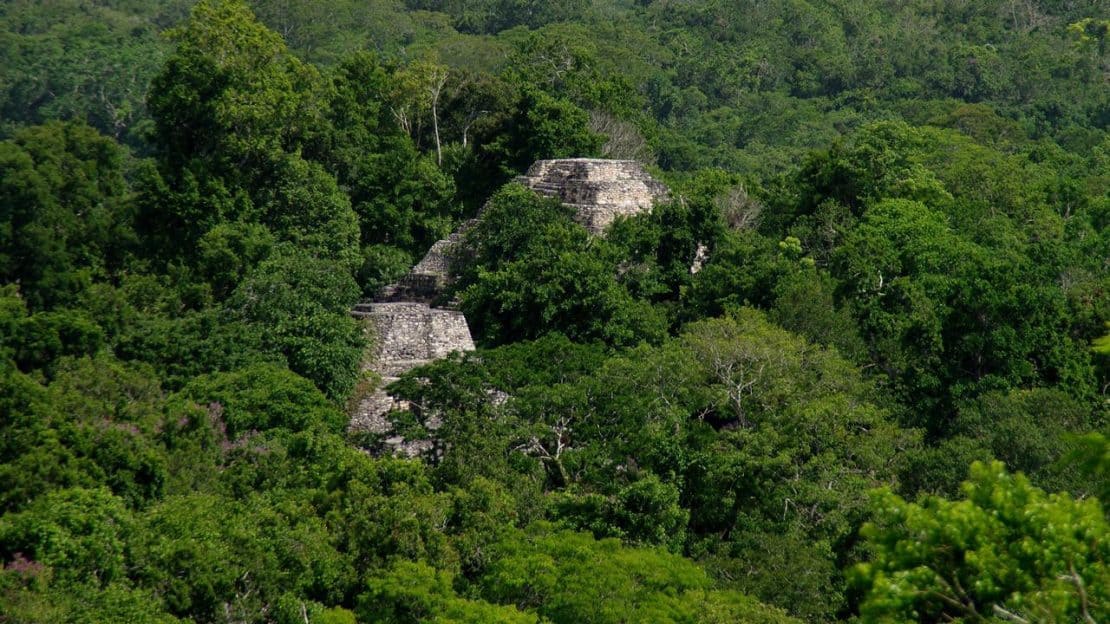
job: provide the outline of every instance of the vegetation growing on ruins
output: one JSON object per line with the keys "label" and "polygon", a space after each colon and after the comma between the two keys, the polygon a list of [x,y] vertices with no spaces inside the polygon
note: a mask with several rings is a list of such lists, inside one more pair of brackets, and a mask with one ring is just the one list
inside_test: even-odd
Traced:
{"label": "vegetation growing on ruins", "polygon": [[[766,0],[170,0],[13,0],[0,6],[0,576],[0,622],[130,623],[825,622],[1100,622],[1110,619],[1110,532],[1103,503],[1110,494],[1110,16],[1100,0]],[[361,372],[368,339],[350,307],[397,278],[484,204],[488,219],[468,232],[452,288],[480,347],[405,373],[389,390],[412,405],[400,424],[419,433],[434,414],[436,451],[416,460],[366,452],[373,441],[347,431],[348,409],[378,381]],[[671,198],[592,237],[566,210],[510,181],[537,159],[574,156],[638,159],[671,188]]]}

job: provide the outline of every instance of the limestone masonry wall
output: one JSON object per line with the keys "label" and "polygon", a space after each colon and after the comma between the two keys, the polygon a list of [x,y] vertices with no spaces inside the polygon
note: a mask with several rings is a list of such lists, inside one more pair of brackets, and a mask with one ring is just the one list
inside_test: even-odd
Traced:
{"label": "limestone masonry wall", "polygon": [[[388,434],[393,426],[384,416],[393,408],[403,408],[383,388],[407,371],[458,351],[464,352],[475,349],[464,315],[457,310],[437,309],[420,302],[370,302],[356,305],[351,314],[366,321],[372,349],[364,363],[364,370],[372,370],[383,378],[375,392],[360,399],[353,409],[349,426],[352,431],[363,433]],[[411,449],[403,439],[391,438],[403,453]]]}
{"label": "limestone masonry wall", "polygon": [[[420,262],[398,282],[382,289],[371,302],[357,304],[351,314],[366,321],[373,348],[367,355],[365,367],[381,376],[382,382],[376,391],[360,399],[351,412],[351,431],[384,435],[386,444],[394,453],[413,456],[428,452],[433,446],[429,440],[408,440],[393,434],[393,426],[386,416],[390,410],[406,408],[382,389],[407,371],[458,351],[471,351],[475,347],[466,320],[460,311],[432,306],[442,299],[450,278],[451,253],[463,234],[478,221],[472,220],[465,223],[448,238],[435,243]],[[650,210],[654,203],[665,200],[669,194],[665,185],[653,179],[639,162],[581,158],[538,161],[517,181],[546,196],[554,197],[576,209],[576,219],[592,233],[599,236],[616,218]]]}
{"label": "limestone masonry wall", "polygon": [[357,305],[352,313],[358,317],[368,319],[374,328],[374,345],[368,366],[381,375],[395,377],[416,367],[446,356],[455,351],[469,351],[475,348],[465,318],[460,311],[432,308],[422,302],[375,302]]}
{"label": "limestone masonry wall", "polygon": [[375,301],[403,301],[433,303],[443,294],[450,278],[450,253],[466,231],[476,223],[476,218],[465,222],[447,238],[434,243],[424,257],[404,276],[396,283],[385,287],[375,296]]}

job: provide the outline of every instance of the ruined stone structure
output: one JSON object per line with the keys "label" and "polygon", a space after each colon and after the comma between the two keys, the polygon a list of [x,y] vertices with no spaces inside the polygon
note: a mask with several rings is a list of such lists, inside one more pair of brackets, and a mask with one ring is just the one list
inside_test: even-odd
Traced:
{"label": "ruined stone structure", "polygon": [[387,434],[392,426],[383,416],[397,404],[382,388],[397,380],[401,374],[457,351],[472,351],[474,347],[469,328],[462,313],[456,310],[431,308],[423,302],[373,302],[356,305],[352,312],[354,316],[368,321],[367,327],[373,347],[364,366],[381,376],[382,380],[376,392],[361,399],[351,415],[350,428],[355,431],[379,434]]}
{"label": "ruined stone structure", "polygon": [[666,199],[669,195],[666,186],[655,180],[638,161],[577,158],[573,159],[541,160],[534,163],[524,176],[517,177],[517,181],[544,195],[557,198],[565,204],[576,208],[576,219],[593,234],[600,235],[619,216],[629,216],[650,210],[655,203]]}
{"label": "ruined stone structure", "polygon": [[384,376],[397,376],[416,367],[444,357],[455,351],[473,351],[474,346],[466,321],[461,312],[455,310],[432,308],[421,302],[375,302],[356,305],[352,313],[357,317],[370,319],[375,333],[373,358],[375,371]]}
{"label": "ruined stone structure", "polygon": [[445,292],[450,276],[450,254],[466,231],[478,221],[470,220],[464,223],[446,239],[437,241],[413,268],[395,284],[388,285],[376,294],[375,301],[403,301],[433,303]]}
{"label": "ruined stone structure", "polygon": [[[465,317],[441,299],[449,283],[452,252],[462,235],[478,221],[472,220],[465,223],[448,238],[435,243],[421,260],[399,281],[382,289],[371,302],[358,304],[351,314],[366,320],[374,350],[368,355],[365,367],[381,376],[382,380],[375,392],[360,399],[351,414],[350,429],[357,432],[381,435],[387,448],[397,454],[414,456],[429,452],[434,447],[430,440],[406,440],[395,433],[387,415],[390,410],[405,408],[382,389],[407,371],[458,351],[471,351],[474,346]],[[599,236],[618,216],[632,215],[652,209],[652,205],[668,196],[666,187],[651,177],[638,162],[596,159],[539,160],[517,181],[544,195],[557,198],[576,209],[576,219],[592,233]],[[434,429],[434,420],[425,423],[426,428]]]}

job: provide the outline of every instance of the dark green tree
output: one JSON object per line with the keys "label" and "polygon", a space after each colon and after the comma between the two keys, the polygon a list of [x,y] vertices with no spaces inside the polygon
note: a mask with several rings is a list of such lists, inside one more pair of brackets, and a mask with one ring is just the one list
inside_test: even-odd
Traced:
{"label": "dark green tree", "polygon": [[0,142],[0,275],[0,281],[19,283],[24,298],[32,309],[40,310],[66,305],[95,279],[106,279],[121,268],[129,248],[136,243],[130,217],[129,190],[124,178],[125,151],[115,142],[83,124],[53,122],[43,126],[23,128],[7,141]]}
{"label": "dark green tree", "polygon": [[662,315],[645,302],[635,300],[617,280],[617,255],[604,239],[592,238],[584,228],[570,220],[570,209],[553,200],[541,198],[528,189],[514,185],[506,187],[491,199],[477,225],[466,233],[458,284],[463,307],[478,333],[491,343],[534,338],[550,331],[558,331],[577,341],[599,340],[616,346],[659,340],[666,326]]}
{"label": "dark green tree", "polygon": [[343,399],[357,382],[364,343],[363,328],[347,313],[359,296],[359,289],[349,273],[335,270],[333,263],[291,246],[283,246],[248,274],[228,299],[225,310],[230,319],[258,326],[262,336],[262,348],[285,357],[291,370],[309,379],[330,398],[337,401]]}

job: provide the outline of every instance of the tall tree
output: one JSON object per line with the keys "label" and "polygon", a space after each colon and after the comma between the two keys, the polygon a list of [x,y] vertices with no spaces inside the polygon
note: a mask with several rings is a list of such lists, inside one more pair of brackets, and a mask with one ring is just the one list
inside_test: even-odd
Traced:
{"label": "tall tree", "polygon": [[244,2],[237,0],[204,0],[195,6],[188,22],[170,33],[178,46],[152,85],[148,103],[155,122],[154,140],[161,163],[159,171],[148,171],[142,182],[142,222],[155,244],[177,248],[195,243],[211,228],[226,222],[260,222],[269,228],[278,239],[309,247],[353,272],[359,262],[357,223],[348,198],[340,191],[332,175],[317,164],[307,162],[299,155],[307,139],[324,127],[325,84],[317,71],[290,54],[278,35],[257,21]]}

